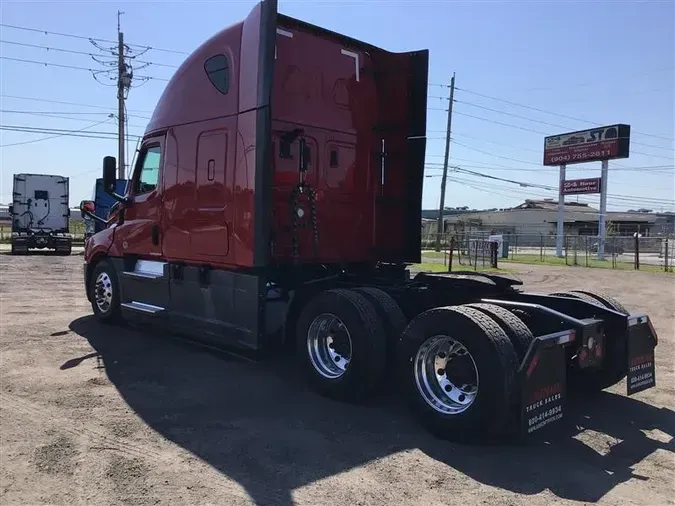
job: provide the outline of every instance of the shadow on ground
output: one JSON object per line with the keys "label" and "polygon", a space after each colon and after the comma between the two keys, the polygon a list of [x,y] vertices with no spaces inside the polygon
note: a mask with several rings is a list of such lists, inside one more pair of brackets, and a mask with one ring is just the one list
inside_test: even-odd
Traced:
{"label": "shadow on ground", "polygon": [[[88,340],[104,365],[108,376],[128,404],[150,427],[241,484],[258,504],[292,505],[291,492],[296,488],[405,449],[415,448],[482,483],[522,494],[535,494],[547,489],[563,499],[595,502],[617,485],[632,478],[650,479],[634,475],[631,467],[659,448],[673,449],[673,442],[664,443],[648,437],[642,430],[658,429],[675,436],[675,412],[605,392],[591,400],[569,406],[566,422],[556,430],[548,441],[541,439],[498,447],[474,447],[442,442],[430,436],[409,418],[405,409],[390,396],[377,400],[372,406],[349,406],[323,399],[308,391],[288,360],[271,363],[247,363],[170,340],[164,340],[130,328],[101,326],[88,316],[71,322],[70,329]],[[582,427],[612,437],[613,445],[597,440],[608,451],[597,451],[576,438]],[[72,368],[77,356],[66,363]]]}

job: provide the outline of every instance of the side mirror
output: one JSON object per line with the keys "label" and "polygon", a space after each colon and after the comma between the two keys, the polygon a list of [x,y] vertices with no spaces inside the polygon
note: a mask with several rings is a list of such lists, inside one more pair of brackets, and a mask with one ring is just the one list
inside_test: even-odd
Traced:
{"label": "side mirror", "polygon": [[103,158],[103,188],[105,192],[119,202],[126,203],[127,199],[123,196],[116,193],[117,179],[117,162],[114,156],[107,156]]}
{"label": "side mirror", "polygon": [[13,216],[14,212],[13,211],[13,205],[10,204],[8,207],[8,212],[10,216]]}
{"label": "side mirror", "polygon": [[103,184],[105,193],[114,194],[116,186],[117,164],[115,157],[111,156],[105,156],[103,159]]}
{"label": "side mirror", "polygon": [[82,200],[79,207],[82,218],[84,218],[93,215],[95,212],[95,204],[93,201],[87,200]]}

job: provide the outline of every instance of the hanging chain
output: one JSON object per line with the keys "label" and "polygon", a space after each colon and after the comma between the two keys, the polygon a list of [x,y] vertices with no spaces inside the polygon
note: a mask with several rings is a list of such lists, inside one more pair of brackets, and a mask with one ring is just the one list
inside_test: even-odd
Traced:
{"label": "hanging chain", "polygon": [[306,219],[299,221],[300,216],[298,214],[299,207],[298,202],[300,195],[306,193],[309,206],[309,224],[312,228],[314,257],[318,257],[318,232],[316,206],[316,194],[312,186],[302,180],[291,192],[289,209],[291,217],[292,255],[296,262],[299,258],[298,228],[305,228],[308,224]]}

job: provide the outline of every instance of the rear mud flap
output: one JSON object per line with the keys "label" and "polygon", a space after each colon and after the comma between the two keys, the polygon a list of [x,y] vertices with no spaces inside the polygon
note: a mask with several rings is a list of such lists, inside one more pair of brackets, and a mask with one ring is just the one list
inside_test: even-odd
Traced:
{"label": "rear mud flap", "polygon": [[628,330],[628,369],[626,381],[627,387],[627,395],[629,396],[656,386],[655,369],[655,357],[654,350],[657,343],[657,335],[647,315],[632,315],[629,317]]}
{"label": "rear mud flap", "polygon": [[538,337],[533,340],[519,371],[521,378],[521,431],[523,435],[531,434],[563,419],[566,396],[566,352],[563,344],[574,341],[574,331],[571,330]]}

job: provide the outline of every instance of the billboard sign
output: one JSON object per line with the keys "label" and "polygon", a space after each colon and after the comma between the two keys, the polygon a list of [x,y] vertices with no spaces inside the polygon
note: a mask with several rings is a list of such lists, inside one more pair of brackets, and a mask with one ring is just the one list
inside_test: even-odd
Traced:
{"label": "billboard sign", "polygon": [[562,193],[565,195],[576,194],[592,194],[601,192],[601,178],[589,178],[587,179],[565,180],[563,183]]}
{"label": "billboard sign", "polygon": [[623,123],[546,137],[545,140],[543,165],[550,166],[608,160],[610,159],[629,158],[630,126]]}

